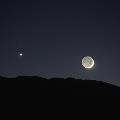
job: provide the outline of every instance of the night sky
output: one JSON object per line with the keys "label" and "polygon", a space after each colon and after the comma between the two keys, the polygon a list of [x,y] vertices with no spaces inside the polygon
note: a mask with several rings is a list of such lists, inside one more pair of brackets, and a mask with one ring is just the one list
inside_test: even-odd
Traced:
{"label": "night sky", "polygon": [[[120,4],[114,0],[103,1],[101,0],[86,0],[80,1],[70,0],[66,1],[58,0],[19,0],[14,1],[10,0],[0,1],[0,56],[0,75],[6,77],[15,77],[21,75],[35,75],[48,78],[55,77],[73,77],[77,78],[103,80],[103,81],[118,85],[120,86],[120,22]],[[81,64],[81,61],[84,56],[90,56],[94,58],[95,62],[95,67],[90,70],[86,70]]]}

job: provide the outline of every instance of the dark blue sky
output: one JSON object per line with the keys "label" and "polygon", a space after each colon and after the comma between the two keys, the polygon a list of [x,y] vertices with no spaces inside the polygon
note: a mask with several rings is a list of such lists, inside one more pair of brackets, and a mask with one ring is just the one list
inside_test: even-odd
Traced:
{"label": "dark blue sky", "polygon": [[[21,1],[23,0],[9,1],[5,0],[0,2],[0,55],[1,53],[0,62],[0,75],[9,77],[13,77],[19,75],[37,75],[45,77],[70,77],[92,79],[101,80],[115,84],[120,85],[120,53],[119,55],[120,49],[120,3],[115,1],[116,0],[110,1],[86,0],[82,1],[68,0],[69,1],[47,0],[42,1],[40,0],[33,0]],[[88,71],[84,69],[81,65],[81,59],[88,55],[94,58],[96,64],[94,68]],[[19,53],[23,52],[23,57],[19,57]]]}

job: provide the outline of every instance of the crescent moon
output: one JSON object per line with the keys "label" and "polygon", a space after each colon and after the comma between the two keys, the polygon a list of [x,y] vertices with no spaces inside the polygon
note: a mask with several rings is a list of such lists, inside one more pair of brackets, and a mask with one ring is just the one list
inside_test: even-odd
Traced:
{"label": "crescent moon", "polygon": [[88,56],[84,57],[82,60],[82,64],[84,68],[89,69],[93,68],[95,64],[95,62],[92,57]]}

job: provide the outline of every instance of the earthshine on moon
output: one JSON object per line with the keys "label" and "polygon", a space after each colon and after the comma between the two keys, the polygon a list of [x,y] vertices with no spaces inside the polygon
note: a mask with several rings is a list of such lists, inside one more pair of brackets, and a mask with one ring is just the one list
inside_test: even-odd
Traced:
{"label": "earthshine on moon", "polygon": [[95,63],[92,57],[88,56],[84,57],[82,60],[82,64],[84,68],[89,69],[93,68]]}

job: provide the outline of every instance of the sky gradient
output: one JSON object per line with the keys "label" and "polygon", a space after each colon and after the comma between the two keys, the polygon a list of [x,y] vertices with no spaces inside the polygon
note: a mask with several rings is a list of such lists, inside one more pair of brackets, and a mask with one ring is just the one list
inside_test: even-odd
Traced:
{"label": "sky gradient", "polygon": [[[38,0],[17,0],[11,1],[6,0],[4,1],[0,1],[0,55],[1,53],[0,62],[0,75],[7,77],[14,77],[20,75],[36,75],[44,77],[70,77],[92,79],[101,80],[115,84],[120,85],[120,49],[120,5],[119,1],[111,0],[107,1],[91,0],[78,1],[72,0],[67,1],[57,0],[46,0],[42,1]],[[85,70],[81,64],[81,60],[84,56],[88,56],[88,55],[94,58],[95,62],[95,67],[90,70]],[[24,53],[22,57],[19,56],[20,53]]]}

